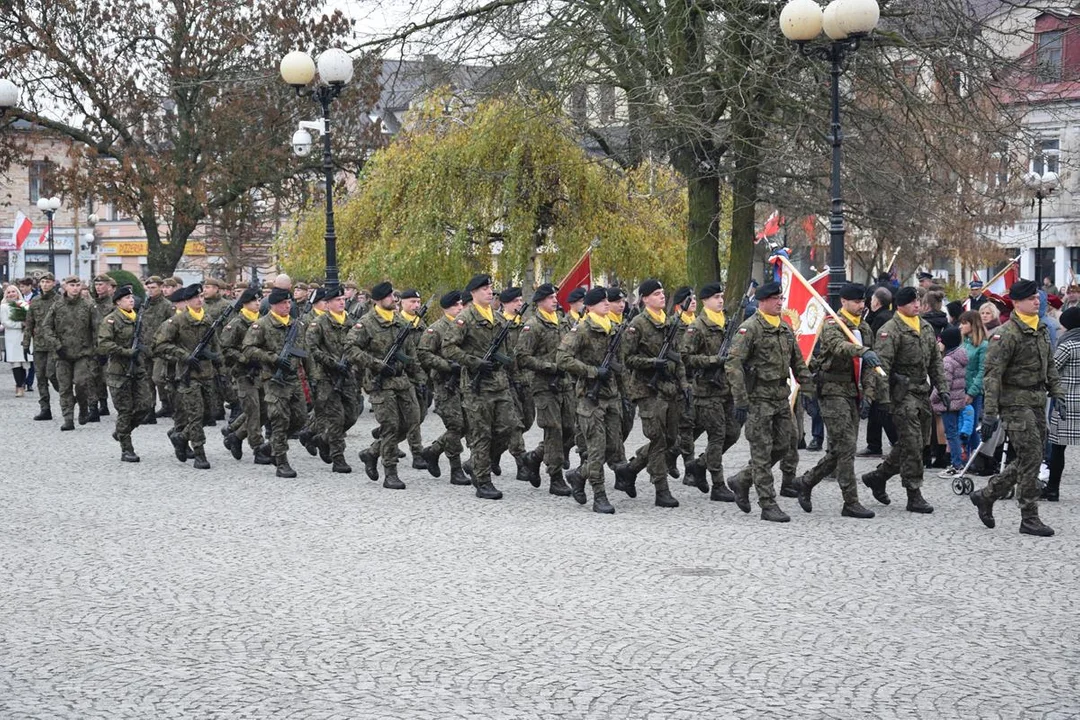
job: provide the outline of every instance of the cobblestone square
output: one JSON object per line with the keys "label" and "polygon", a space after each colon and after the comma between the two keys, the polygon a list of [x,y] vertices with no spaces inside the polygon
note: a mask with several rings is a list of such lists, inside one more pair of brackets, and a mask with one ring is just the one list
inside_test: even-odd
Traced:
{"label": "cobblestone square", "polygon": [[[268,468],[230,458],[215,428],[207,428],[210,472],[177,463],[165,434],[169,421],[134,432],[140,464],[122,464],[111,433],[114,417],[61,434],[58,422],[32,422],[36,401],[14,398],[8,388],[0,398],[6,441],[0,464],[0,718],[862,718],[1080,718],[1080,482],[1080,453],[1069,454],[1060,504],[1042,504],[1042,518],[1058,532],[1050,540],[1020,536],[1015,502],[997,504],[998,529],[985,530],[967,498],[954,495],[946,481],[930,475],[923,490],[937,511],[928,517],[907,514],[895,479],[892,506],[880,506],[862,489],[863,502],[879,514],[869,522],[840,518],[840,492],[829,482],[816,489],[813,515],[781,498],[791,524],[771,525],[674,481],[680,509],[655,509],[647,487],[635,501],[611,491],[617,515],[605,516],[512,479],[512,458],[503,459],[502,502],[481,501],[442,478],[400,465],[407,491],[389,491],[366,479],[355,453],[368,442],[373,419],[366,411],[348,438],[352,475],[335,475],[295,444],[290,456],[300,478],[282,481]],[[749,450],[743,440],[724,459],[729,473],[745,464]],[[424,425],[426,439],[439,427],[434,416]],[[803,452],[800,470],[821,456]],[[874,461],[858,459],[857,472],[871,470]],[[643,441],[636,429],[628,448]]]}

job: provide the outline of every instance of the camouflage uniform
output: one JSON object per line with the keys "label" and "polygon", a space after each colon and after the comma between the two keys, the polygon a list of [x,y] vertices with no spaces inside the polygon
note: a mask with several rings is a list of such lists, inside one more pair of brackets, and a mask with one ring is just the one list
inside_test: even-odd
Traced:
{"label": "camouflage uniform", "polygon": [[[418,419],[416,423],[408,429],[406,439],[415,462],[421,455],[424,449],[421,432],[422,423],[426,419],[431,391],[431,381],[424,366],[420,363],[419,367],[412,368],[410,374],[414,382],[414,391],[417,397]],[[407,356],[418,359],[418,349],[421,337],[428,328],[422,318],[418,317],[412,321],[413,328],[404,345],[404,350]]]}
{"label": "camouflage uniform", "polygon": [[346,353],[347,339],[352,329],[347,316],[340,323],[329,311],[316,318],[312,324],[306,328],[305,344],[311,360],[312,378],[315,382],[315,411],[319,420],[318,431],[328,446],[330,457],[344,459],[346,433],[355,425],[360,413],[359,386],[355,375],[351,370],[342,374],[336,365]]}
{"label": "camouflage uniform", "polygon": [[[108,359],[106,352],[96,350],[91,367],[93,372],[94,393],[97,398],[101,414],[108,415],[107,399],[109,395],[105,367]],[[114,311],[115,307],[110,294],[93,299],[94,307],[94,327],[99,328],[105,317]]]}
{"label": "camouflage uniform", "polygon": [[[299,365],[298,358],[292,355],[287,358],[291,371],[284,371],[277,367],[277,361],[286,343],[287,336],[293,323],[298,323],[299,319],[292,319],[288,325],[284,324],[271,312],[253,322],[245,335],[242,345],[244,363],[262,366],[261,379],[270,431],[271,452],[277,460],[280,470],[283,464],[287,466],[288,438],[303,427],[307,418],[307,411],[298,371]],[[301,345],[303,332],[298,330],[294,349],[302,351]]]}
{"label": "camouflage uniform", "polygon": [[[155,396],[161,399],[163,408],[172,408],[171,388],[167,378],[167,362],[163,359],[151,354],[147,359],[149,369],[145,381],[151,394],[151,412],[156,405]],[[174,307],[163,294],[149,299],[147,308],[143,312],[143,343],[149,346],[152,344],[158,330],[164,322],[174,314]]]}
{"label": "camouflage uniform", "polygon": [[[211,420],[221,420],[225,418],[223,403],[227,402],[231,405],[237,400],[236,395],[226,378],[216,379],[210,385],[210,394],[209,399]],[[230,308],[232,304],[220,295],[204,300],[204,308],[207,318],[212,322],[216,320]]]}
{"label": "camouflage uniform", "polygon": [[220,343],[226,372],[231,376],[241,413],[230,422],[229,429],[241,442],[246,439],[252,451],[258,451],[264,442],[262,431],[266,421],[265,405],[262,397],[261,364],[247,362],[243,355],[243,341],[254,320],[250,320],[241,312],[229,320],[221,332]]}
{"label": "camouflage uniform", "polygon": [[[536,411],[530,387],[530,373],[516,362],[508,368],[508,376],[513,407],[519,421],[512,432],[508,450],[514,458],[519,459],[526,453],[523,434],[532,427]],[[500,324],[511,323],[511,328],[501,351],[509,356],[516,358],[516,350],[524,324],[523,319],[504,315],[497,315],[496,319]]]}
{"label": "camouflage uniform", "polygon": [[566,323],[558,321],[552,323],[537,312],[522,326],[516,350],[517,363],[527,371],[532,380],[530,392],[538,423],[544,432],[542,447],[537,449],[537,454],[542,456],[553,486],[560,494],[564,485],[562,481],[563,464],[572,444],[575,430],[574,404],[571,397],[572,384],[558,364],[557,355],[562,340],[568,333]]}
{"label": "camouflage uniform", "polygon": [[97,399],[94,381],[94,367],[97,363],[95,353],[97,328],[94,324],[94,307],[92,302],[79,296],[72,298],[64,295],[52,305],[43,323],[47,345],[55,349],[56,378],[59,388],[61,410],[66,422],[72,419],[76,402],[79,408],[80,424],[87,420],[87,407],[91,408],[93,416],[97,414]]}
{"label": "camouflage uniform", "polygon": [[444,356],[444,344],[454,322],[445,314],[425,330],[418,344],[418,357],[421,364],[432,375],[434,399],[434,411],[442,421],[445,429],[444,433],[432,442],[429,451],[435,459],[441,453],[445,453],[453,470],[461,468],[462,440],[466,433],[460,381],[460,368]]}
{"label": "camouflage uniform", "polygon": [[211,386],[218,371],[214,364],[220,364],[219,346],[216,336],[211,338],[206,347],[209,352],[206,357],[196,358],[190,367],[187,360],[212,326],[213,321],[205,312],[201,320],[196,320],[189,309],[185,309],[164,322],[157,334],[155,353],[168,361],[175,367],[174,380],[177,400],[174,410],[175,427],[191,445],[197,455],[201,453],[205,444],[203,425]]}
{"label": "camouflage uniform", "polygon": [[25,321],[22,345],[25,352],[29,352],[32,344],[32,354],[37,380],[40,410],[43,415],[51,413],[49,384],[59,391],[56,375],[56,358],[54,353],[56,348],[46,337],[44,321],[53,304],[60,299],[60,290],[56,286],[49,292],[39,294],[30,301]]}
{"label": "camouflage uniform", "polygon": [[136,320],[129,319],[117,308],[98,325],[97,338],[98,352],[108,360],[105,370],[106,380],[117,413],[115,434],[123,452],[134,452],[131,437],[132,430],[137,427],[152,408],[152,399],[146,379],[149,360],[148,348],[141,344],[135,349],[135,332]]}

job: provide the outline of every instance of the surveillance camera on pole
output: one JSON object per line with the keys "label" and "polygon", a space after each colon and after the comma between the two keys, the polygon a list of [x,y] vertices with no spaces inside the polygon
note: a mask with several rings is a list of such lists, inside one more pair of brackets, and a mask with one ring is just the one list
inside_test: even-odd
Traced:
{"label": "surveillance camera on pole", "polygon": [[313,146],[313,139],[310,133],[306,129],[300,128],[293,134],[291,142],[294,154],[300,157],[307,157],[311,153]]}

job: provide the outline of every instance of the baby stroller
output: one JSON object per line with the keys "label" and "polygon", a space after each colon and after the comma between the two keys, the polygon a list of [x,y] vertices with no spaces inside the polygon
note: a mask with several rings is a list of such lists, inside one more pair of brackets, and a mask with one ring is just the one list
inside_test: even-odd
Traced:
{"label": "baby stroller", "polygon": [[[970,456],[962,471],[952,479],[952,489],[955,495],[969,495],[974,489],[974,483],[967,474],[971,466],[980,455],[984,456],[984,463],[994,463],[994,456],[999,446],[1001,446],[1003,459],[1007,456],[1008,446],[1008,440],[1003,426],[999,426],[992,437],[988,439],[983,438],[975,450]],[[1005,499],[1011,499],[1016,491],[1011,488]]]}

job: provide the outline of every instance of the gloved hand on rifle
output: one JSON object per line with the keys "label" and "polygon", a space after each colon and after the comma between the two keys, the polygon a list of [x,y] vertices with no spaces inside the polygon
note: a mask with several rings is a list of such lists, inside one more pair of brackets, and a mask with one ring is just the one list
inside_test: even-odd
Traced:
{"label": "gloved hand on rifle", "polygon": [[863,397],[860,404],[859,415],[860,419],[867,420],[870,416],[872,407],[872,403],[868,398]]}
{"label": "gloved hand on rifle", "polygon": [[345,359],[340,359],[335,365],[335,371],[342,375],[347,375],[350,371],[351,367],[349,362]]}
{"label": "gloved hand on rifle", "polygon": [[284,374],[293,373],[293,367],[291,358],[285,357],[287,358],[275,359],[275,368]]}
{"label": "gloved hand on rifle", "polygon": [[199,368],[201,364],[201,360],[195,356],[189,356],[185,358],[185,362],[187,366],[190,370],[195,370]]}
{"label": "gloved hand on rifle", "polygon": [[596,374],[596,378],[602,381],[609,377],[611,371],[609,366],[600,365],[595,367]]}
{"label": "gloved hand on rifle", "polygon": [[734,419],[740,426],[745,424],[748,421],[749,407],[736,407],[734,410]]}
{"label": "gloved hand on rifle", "polygon": [[199,354],[199,359],[213,362],[215,364],[220,364],[221,358],[219,354],[209,349],[209,347],[204,347]]}
{"label": "gloved hand on rifle", "polygon": [[500,352],[496,352],[493,356],[494,360],[505,367],[509,367],[513,362],[512,358],[509,356]]}
{"label": "gloved hand on rifle", "polygon": [[388,378],[393,377],[397,375],[397,369],[395,365],[388,363],[384,363],[380,362],[378,369],[378,373],[381,377]]}
{"label": "gloved hand on rifle", "polygon": [[451,375],[460,376],[461,366],[458,362],[454,361],[450,361],[450,368],[449,372]]}
{"label": "gloved hand on rifle", "polygon": [[476,369],[477,373],[484,375],[489,375],[494,372],[496,365],[495,361],[482,359],[477,362]]}
{"label": "gloved hand on rifle", "polygon": [[665,357],[666,358],[653,358],[652,361],[653,366],[656,372],[673,376],[675,375],[677,368],[676,362]]}
{"label": "gloved hand on rifle", "polygon": [[867,350],[862,356],[862,360],[865,366],[872,369],[880,367],[881,363],[879,356],[872,350]]}

